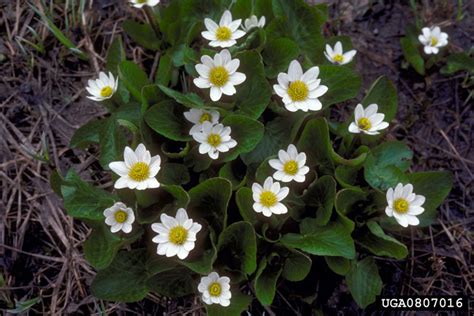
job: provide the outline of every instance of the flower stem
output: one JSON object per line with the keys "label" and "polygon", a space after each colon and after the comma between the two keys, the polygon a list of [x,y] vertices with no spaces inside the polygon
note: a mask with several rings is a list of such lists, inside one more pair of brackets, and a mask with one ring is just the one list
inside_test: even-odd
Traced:
{"label": "flower stem", "polygon": [[155,15],[153,10],[151,7],[145,6],[144,10],[147,17],[156,35],[159,39],[161,39],[161,35],[158,23],[157,23]]}

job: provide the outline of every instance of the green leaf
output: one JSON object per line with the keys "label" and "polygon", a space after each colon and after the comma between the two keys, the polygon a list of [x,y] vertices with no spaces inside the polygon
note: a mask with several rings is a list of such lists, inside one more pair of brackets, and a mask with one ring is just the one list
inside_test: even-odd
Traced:
{"label": "green leaf", "polygon": [[398,101],[397,92],[396,88],[392,82],[385,76],[381,76],[373,83],[366,96],[361,103],[365,107],[369,105],[374,103],[378,105],[378,112],[386,115],[384,121],[389,122],[394,119],[397,111]]}
{"label": "green leaf", "polygon": [[414,41],[408,37],[402,37],[400,40],[401,47],[405,58],[420,75],[425,75],[425,65],[423,57],[420,54],[418,43]]}
{"label": "green leaf", "polygon": [[70,141],[69,147],[76,148],[86,149],[90,145],[95,143],[99,143],[99,138],[100,132],[104,123],[104,120],[93,119],[88,122],[75,131]]}
{"label": "green leaf", "polygon": [[190,294],[194,292],[193,279],[188,269],[182,268],[173,268],[175,269],[156,274],[147,281],[148,288],[153,292],[165,296],[172,298],[176,298]]}
{"label": "green leaf", "polygon": [[335,173],[335,177],[340,186],[344,188],[349,188],[357,190],[360,190],[358,186],[356,184],[359,173],[360,168],[356,168],[351,166],[343,165],[341,165],[336,168]]}
{"label": "green leaf", "polygon": [[156,132],[174,141],[188,141],[193,139],[189,134],[190,124],[185,119],[184,114],[185,108],[182,106],[171,100],[165,100],[149,108],[144,116],[146,122]]}
{"label": "green leaf", "polygon": [[244,73],[247,77],[244,83],[236,87],[237,92],[235,96],[235,104],[238,110],[234,113],[249,116],[250,118],[257,119],[263,113],[270,100],[272,94],[272,90],[266,78],[261,56],[255,51],[246,51],[235,56],[240,60],[240,65],[237,71]]}
{"label": "green leaf", "polygon": [[[305,152],[308,160],[307,164],[312,167],[319,164],[324,171],[333,173],[334,167],[331,154],[332,150],[332,144],[329,137],[329,131],[326,119],[324,118],[316,118],[307,122],[299,140],[297,147],[301,152]],[[316,147],[315,144],[319,144]]]}
{"label": "green leaf", "polygon": [[225,178],[231,182],[233,190],[237,190],[245,184],[246,178],[246,169],[241,160],[236,160],[229,162],[225,163],[219,171],[219,177]]}
{"label": "green leaf", "polygon": [[273,301],[275,295],[276,289],[276,283],[282,271],[281,265],[272,265],[268,263],[266,258],[263,258],[260,262],[255,278],[255,293],[257,298],[262,305],[271,305]]}
{"label": "green leaf", "polygon": [[91,285],[91,291],[93,295],[100,299],[111,301],[128,302],[134,302],[142,300],[147,294],[149,290],[146,283],[148,275],[145,269],[145,261],[146,253],[144,249],[137,249],[135,250],[119,252],[111,264],[105,269],[98,272]]}
{"label": "green leaf", "polygon": [[322,26],[325,21],[318,8],[310,6],[302,0],[287,1],[285,0],[272,0],[273,13],[277,19],[273,20],[267,28],[269,34],[269,38],[275,38],[283,36],[294,40],[298,45],[302,52],[304,52],[309,59],[316,63],[320,63],[323,59],[324,41],[322,34]]}
{"label": "green leaf", "polygon": [[206,238],[202,237],[208,232],[206,228],[200,232],[197,238],[199,238],[195,248],[189,257],[185,260],[181,260],[177,259],[178,263],[184,266],[197,273],[202,274],[209,274],[213,268],[213,264],[216,259],[217,255],[217,250],[214,242],[215,238],[215,234],[211,228],[208,233]]}
{"label": "green leaf", "polygon": [[115,114],[106,119],[101,120],[102,124],[99,137],[100,146],[101,148],[99,160],[102,167],[108,170],[109,168],[108,166],[110,162],[119,160],[122,157],[124,148],[127,144],[127,140],[123,131],[120,127]]}
{"label": "green leaf", "polygon": [[456,53],[449,55],[446,61],[446,65],[442,68],[441,68],[440,72],[444,74],[452,74],[459,71],[467,71],[472,74],[474,71],[474,58],[465,52]]}
{"label": "green leaf", "polygon": [[299,47],[295,42],[288,38],[275,38],[275,39],[268,41],[266,46],[262,53],[262,56],[266,66],[265,68],[266,76],[271,79],[277,78],[278,73],[282,72],[286,72],[291,61],[298,58],[299,52]]}
{"label": "green leaf", "polygon": [[425,196],[426,200],[422,207],[425,208],[425,212],[418,216],[421,226],[427,226],[434,222],[436,218],[436,210],[443,202],[448,195],[452,188],[453,182],[453,176],[451,172],[445,171],[434,171],[430,172],[419,172],[408,174],[408,182],[414,186],[414,193]]}
{"label": "green leaf", "polygon": [[131,61],[122,61],[119,66],[119,74],[120,78],[123,82],[129,91],[135,98],[137,100],[141,102],[142,100],[142,88],[146,86],[151,84],[145,72],[137,65]]}
{"label": "green leaf", "polygon": [[315,224],[314,219],[306,218],[300,225],[301,234],[290,233],[283,236],[280,241],[285,246],[302,250],[310,254],[322,256],[339,256],[351,259],[355,258],[355,248],[351,233],[344,224],[337,222],[332,223],[322,227]]}
{"label": "green leaf", "polygon": [[155,83],[160,85],[167,86],[170,82],[173,70],[172,55],[168,52],[163,55],[160,58],[159,62],[158,69],[155,76]]}
{"label": "green leaf", "polygon": [[182,187],[175,185],[163,185],[159,188],[150,190],[135,192],[138,202],[141,207],[137,209],[137,222],[141,224],[153,223],[157,221],[162,212],[174,216],[178,208],[186,208],[189,202],[190,198],[186,191]]}
{"label": "green leaf", "polygon": [[336,183],[333,177],[325,175],[314,182],[310,185],[305,193],[302,198],[305,203],[307,207],[316,208],[316,218],[315,223],[322,226],[327,224],[331,216],[335,198],[336,194]]}
{"label": "green leaf", "polygon": [[254,211],[253,206],[254,200],[253,202],[252,191],[249,187],[242,187],[237,191],[236,196],[236,202],[238,206],[241,217],[246,221],[250,223],[255,226],[259,223],[257,217],[257,213]]}
{"label": "green leaf", "polygon": [[327,264],[331,270],[337,274],[344,276],[345,275],[349,272],[351,266],[351,262],[347,258],[339,257],[331,257],[327,256],[325,257],[324,257]]}
{"label": "green leaf", "polygon": [[[229,262],[229,266],[234,267],[249,275],[256,271],[256,264],[257,248],[255,232],[253,226],[247,222],[236,222],[227,227],[221,234],[219,237],[218,248],[220,254],[223,250],[227,255],[223,259]],[[228,256],[229,251],[232,257]]]}
{"label": "green leaf", "polygon": [[193,93],[191,93],[185,94],[172,89],[160,84],[158,84],[158,86],[161,90],[164,93],[171,98],[172,98],[177,102],[187,107],[192,108],[200,108],[204,107],[204,102],[197,94]]}
{"label": "green leaf", "polygon": [[246,153],[252,151],[257,145],[263,137],[264,129],[263,124],[255,120],[245,116],[239,115],[227,115],[222,122],[223,125],[231,127],[231,137],[237,141],[237,146],[233,148],[227,153],[222,154],[223,158],[223,161],[229,161],[233,160],[239,156],[239,154]]}
{"label": "green leaf", "polygon": [[[265,123],[264,135],[256,147],[250,152],[242,155],[242,159],[246,165],[254,164],[260,164],[270,156],[277,154],[279,150],[287,147],[293,140],[294,136],[297,132],[302,124],[304,119],[304,114],[300,113],[292,113],[294,114],[284,117],[279,116],[272,120]],[[291,126],[291,133],[289,132],[288,127]]]}
{"label": "green leaf", "polygon": [[182,185],[188,183],[190,180],[190,175],[187,167],[181,164],[175,163],[166,163],[163,164],[159,173],[158,174],[158,181],[161,183],[171,185]]}
{"label": "green leaf", "polygon": [[189,204],[188,209],[191,218],[204,218],[213,228],[218,234],[226,227],[227,219],[227,210],[232,191],[231,183],[227,180],[222,178],[211,178],[201,183],[190,190],[189,193],[191,200]]}
{"label": "green leaf", "polygon": [[111,72],[117,77],[119,64],[126,59],[126,56],[125,51],[123,45],[122,37],[118,35],[118,37],[114,39],[107,52],[106,63],[106,69]]}
{"label": "green leaf", "polygon": [[336,211],[344,215],[349,214],[353,209],[358,214],[361,210],[359,209],[354,209],[354,207],[358,202],[367,200],[367,194],[359,189],[354,189],[351,188],[347,189],[343,189],[337,192],[335,202]]}
{"label": "green leaf", "polygon": [[239,290],[232,291],[232,296],[230,300],[230,306],[224,307],[218,304],[206,305],[207,315],[210,316],[223,316],[221,315],[230,316],[241,316],[242,312],[246,311],[252,300],[251,297],[240,292]]}
{"label": "green leaf", "polygon": [[320,99],[324,109],[334,104],[339,103],[355,98],[358,94],[362,83],[359,75],[352,69],[348,67],[342,67],[338,65],[319,65],[320,73],[319,77],[321,80],[321,84],[327,86],[328,90]]}
{"label": "green leaf", "polygon": [[70,170],[66,175],[65,180],[61,186],[61,191],[64,201],[64,206],[70,216],[81,219],[86,219],[102,221],[104,220],[103,211],[114,204],[117,199],[117,197],[109,193],[87,183],[81,180],[81,179],[74,170]]}
{"label": "green leaf", "polygon": [[404,173],[409,167],[413,154],[411,150],[403,143],[398,141],[393,141],[384,143],[374,148],[370,154],[368,155],[364,165],[364,175],[365,179],[373,188],[381,191],[385,191],[390,187],[394,187],[401,182],[406,183],[408,179]]}
{"label": "green leaf", "polygon": [[137,22],[133,20],[126,20],[121,24],[126,34],[131,37],[134,41],[145,48],[152,50],[159,51],[161,43],[159,38],[157,36],[150,24],[142,24]]}
{"label": "green leaf", "polygon": [[391,257],[397,259],[403,259],[408,255],[408,251],[407,247],[396,239],[390,236],[386,235],[381,227],[374,221],[370,221],[366,223],[369,231],[364,234],[358,238],[358,241],[362,246],[378,256],[384,256]]}
{"label": "green leaf", "polygon": [[111,233],[110,228],[103,222],[99,223],[89,224],[93,228],[92,232],[83,245],[84,253],[86,260],[96,269],[100,270],[109,266],[118,251],[123,245],[128,244],[136,240],[144,231],[140,228],[134,227],[133,231],[129,234],[123,235]]}
{"label": "green leaf", "polygon": [[282,277],[287,280],[295,282],[304,280],[310,271],[312,263],[310,257],[296,250],[290,249],[285,261],[282,272]]}
{"label": "green leaf", "polygon": [[346,281],[350,291],[354,299],[361,308],[364,308],[376,301],[376,296],[381,294],[382,286],[382,281],[379,275],[377,265],[372,257],[367,257],[362,260],[357,262],[353,262],[350,270],[346,277]]}

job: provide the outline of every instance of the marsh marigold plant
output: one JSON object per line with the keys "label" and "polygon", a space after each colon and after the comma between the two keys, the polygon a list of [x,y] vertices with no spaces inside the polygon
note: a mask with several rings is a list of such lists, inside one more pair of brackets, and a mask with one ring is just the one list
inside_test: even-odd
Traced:
{"label": "marsh marigold plant", "polygon": [[[356,72],[357,55],[349,37],[323,37],[322,30],[327,18],[327,8],[323,5],[310,6],[301,0],[246,1],[174,0],[163,3],[156,1],[132,1],[133,10],[146,10],[150,25],[130,18],[123,22],[124,37],[143,46],[147,56],[160,56],[137,64],[132,61],[132,52],[124,50],[122,36],[117,35],[107,51],[105,69],[87,84],[87,97],[109,111],[105,117],[93,120],[77,130],[71,141],[71,147],[95,152],[106,177],[100,184],[83,180],[73,169],[63,176],[59,172],[52,175],[52,186],[62,197],[68,214],[89,224],[91,232],[83,247],[85,258],[97,272],[91,287],[92,294],[103,300],[126,302],[140,301],[150,292],[168,297],[194,295],[209,315],[238,315],[256,304],[271,305],[278,292],[305,305],[321,306],[317,292],[326,290],[317,286],[322,272],[344,278],[348,290],[360,307],[366,308],[384,291],[378,265],[384,258],[402,259],[408,255],[405,236],[432,223],[436,217],[436,208],[441,204],[451,188],[451,175],[444,171],[415,172],[411,165],[413,151],[401,141],[388,136],[397,111],[397,91],[389,79],[381,75],[367,90],[361,91],[361,76]],[[433,29],[419,40],[433,52],[443,44],[444,35]],[[336,106],[346,114],[335,121],[329,114]]]}

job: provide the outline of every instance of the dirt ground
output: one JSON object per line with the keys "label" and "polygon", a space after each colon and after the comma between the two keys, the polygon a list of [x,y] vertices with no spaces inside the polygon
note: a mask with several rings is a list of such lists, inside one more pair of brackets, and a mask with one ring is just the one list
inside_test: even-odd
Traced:
{"label": "dirt ground", "polygon": [[[60,44],[25,1],[0,1],[0,179],[2,185],[0,208],[0,308],[9,307],[16,301],[35,303],[30,311],[48,314],[95,314],[116,312],[141,315],[159,313],[176,314],[198,314],[201,310],[195,298],[185,298],[178,301],[150,295],[143,302],[132,304],[115,304],[99,301],[90,295],[88,288],[95,273],[82,256],[81,244],[90,232],[86,225],[65,215],[61,201],[49,187],[49,173],[57,168],[63,172],[72,167],[84,178],[95,181],[105,187],[111,187],[111,178],[101,172],[96,151],[85,152],[68,149],[69,140],[75,129],[91,119],[106,114],[99,106],[85,98],[85,83],[102,68],[105,54],[113,36],[121,33],[120,23],[127,18],[145,19],[142,12],[128,7],[124,1],[103,0],[86,3],[83,15],[78,1],[68,1],[66,7],[49,2],[43,8],[38,0],[32,2],[44,12],[53,12],[53,21],[82,50],[91,56],[90,61],[81,60]],[[447,77],[440,74],[437,68],[431,69],[425,79],[406,67],[398,42],[407,24],[414,20],[414,11],[408,1],[358,0],[354,1],[331,1],[330,12],[331,18],[324,31],[328,35],[350,35],[357,50],[357,66],[363,77],[365,89],[380,75],[387,75],[396,83],[399,93],[399,112],[388,137],[404,140],[415,153],[414,170],[451,170],[455,179],[452,192],[439,210],[438,223],[426,229],[410,229],[406,236],[398,236],[409,246],[410,254],[406,260],[377,259],[383,266],[384,294],[425,295],[474,295],[473,286],[474,275],[472,252],[474,153],[472,143],[474,117],[472,109],[473,86],[467,87],[467,74],[460,73]],[[439,24],[449,35],[451,50],[468,50],[474,42],[474,3],[467,1],[424,1],[418,1],[417,14],[429,24]],[[318,284],[324,304],[317,307],[328,313],[362,314],[351,300],[345,284],[325,286]],[[271,309],[276,315],[307,314],[290,299],[286,300],[284,287]],[[127,56],[138,63],[155,57],[126,39]],[[348,115],[344,105],[338,105],[332,115]],[[33,48],[27,41],[43,44],[43,51]],[[254,303],[252,314],[261,314],[263,308]]]}

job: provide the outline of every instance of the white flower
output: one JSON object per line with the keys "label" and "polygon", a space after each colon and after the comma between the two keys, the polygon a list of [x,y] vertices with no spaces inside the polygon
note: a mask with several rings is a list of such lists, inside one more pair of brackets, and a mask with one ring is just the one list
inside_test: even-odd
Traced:
{"label": "white flower", "polygon": [[364,110],[362,104],[358,104],[355,109],[354,118],[355,116],[355,121],[351,123],[348,129],[350,133],[364,133],[370,135],[376,135],[380,133],[378,131],[386,128],[390,125],[388,123],[383,121],[385,116],[383,113],[377,113],[378,108],[378,104],[371,104]]}
{"label": "white flower", "polygon": [[198,87],[202,89],[210,88],[210,97],[212,101],[217,101],[221,98],[222,94],[231,96],[237,92],[234,86],[243,83],[246,79],[246,75],[236,71],[240,65],[240,59],[232,59],[230,53],[226,48],[220,52],[214,55],[214,59],[207,55],[202,56],[201,59],[202,64],[197,64],[195,68],[199,75],[199,77],[194,79],[194,84]]}
{"label": "white flower", "polygon": [[225,307],[230,305],[231,294],[230,287],[230,281],[229,277],[225,276],[220,277],[218,273],[212,271],[208,276],[202,277],[200,282],[198,286],[198,290],[202,295],[202,299],[205,303],[209,305],[214,304],[219,304]]}
{"label": "white flower", "polygon": [[257,27],[262,28],[265,26],[266,20],[265,16],[263,16],[259,19],[254,15],[253,15],[249,18],[245,19],[244,24],[242,27],[242,29],[246,32],[248,32],[253,28]]}
{"label": "white flower", "polygon": [[99,78],[95,80],[88,80],[88,85],[86,89],[91,95],[86,97],[95,101],[102,101],[111,98],[116,91],[118,86],[118,77],[116,80],[113,75],[113,74],[109,72],[108,76],[103,72],[99,72]]}
{"label": "white flower", "polygon": [[293,180],[297,182],[305,182],[305,176],[309,171],[309,167],[305,166],[306,160],[306,153],[298,153],[296,148],[292,143],[288,147],[287,151],[279,150],[278,155],[278,159],[272,159],[268,161],[271,167],[277,170],[272,176],[277,180],[285,182],[289,182]]}
{"label": "white flower", "polygon": [[388,204],[385,210],[386,214],[390,217],[394,217],[399,224],[404,227],[411,225],[415,226],[419,224],[419,219],[416,217],[424,212],[424,208],[422,206],[425,201],[425,197],[421,195],[416,195],[413,191],[413,185],[411,184],[404,185],[400,183],[394,188],[389,188],[386,194],[387,202]]}
{"label": "white flower", "polygon": [[160,0],[130,0],[130,4],[134,7],[137,8],[141,8],[144,6],[148,6],[152,7],[160,3]]}
{"label": "white flower", "polygon": [[155,178],[160,169],[161,159],[159,155],[151,157],[150,153],[143,144],[139,144],[134,152],[130,147],[126,146],[124,152],[124,161],[117,161],[109,163],[109,168],[121,177],[115,182],[114,187],[118,189],[127,188],[141,190],[149,188],[158,188],[160,185],[156,178]]}
{"label": "white flower", "polygon": [[427,54],[436,54],[439,52],[439,48],[448,45],[448,34],[440,31],[442,30],[437,26],[429,28],[425,26],[422,30],[422,34],[420,34],[418,38],[420,42],[424,45],[424,52]]}
{"label": "white flower", "polygon": [[200,132],[202,129],[202,124],[207,121],[210,122],[214,125],[218,123],[220,115],[218,111],[211,110],[209,111],[198,109],[190,109],[190,111],[184,112],[184,115],[187,120],[194,124],[192,128],[190,129],[189,134],[191,135]]}
{"label": "white flower", "polygon": [[106,217],[105,222],[107,225],[111,226],[111,232],[115,233],[121,230],[125,233],[130,233],[132,230],[132,225],[135,220],[135,218],[133,210],[125,205],[125,204],[121,202],[117,202],[111,207],[104,210],[103,215]]}
{"label": "white flower", "polygon": [[284,187],[280,188],[280,182],[273,182],[272,177],[268,177],[265,181],[263,187],[257,183],[253,183],[252,188],[254,202],[253,206],[254,210],[258,213],[263,213],[264,216],[269,217],[273,214],[285,214],[288,210],[286,206],[280,203],[289,193],[289,187]]}
{"label": "white flower", "polygon": [[342,43],[339,41],[335,43],[334,50],[330,45],[326,44],[326,50],[324,53],[327,59],[332,63],[342,65],[346,64],[352,61],[353,57],[357,54],[356,50],[351,50],[345,53],[343,53]]}
{"label": "white flower", "polygon": [[319,71],[319,67],[312,67],[304,73],[300,64],[297,60],[293,60],[289,66],[288,74],[284,73],[280,73],[278,76],[278,84],[274,85],[275,92],[281,97],[286,109],[292,112],[299,110],[306,112],[309,110],[316,111],[321,109],[322,105],[318,98],[325,94],[328,90],[328,86],[320,85],[321,79],[318,79]]}
{"label": "white flower", "polygon": [[210,41],[209,45],[213,47],[230,47],[236,44],[236,40],[244,36],[245,32],[238,29],[241,24],[241,19],[236,20],[232,22],[232,16],[230,11],[226,10],[223,14],[218,25],[211,19],[207,18],[204,21],[207,31],[204,31],[201,33],[204,38]]}
{"label": "white flower", "polygon": [[192,136],[196,141],[200,143],[199,148],[199,154],[208,154],[211,159],[218,159],[219,155],[219,152],[228,152],[230,149],[235,147],[237,143],[230,135],[231,131],[231,127],[225,127],[221,124],[212,125],[208,120],[202,124],[202,131],[192,134]]}
{"label": "white flower", "polygon": [[158,244],[157,249],[157,255],[166,255],[166,257],[171,257],[177,255],[179,259],[185,259],[189,253],[195,246],[196,234],[201,230],[202,226],[188,217],[186,210],[183,208],[179,208],[175,217],[169,216],[166,214],[161,214],[160,219],[162,223],[153,223],[151,229],[159,234],[152,239],[153,242]]}

